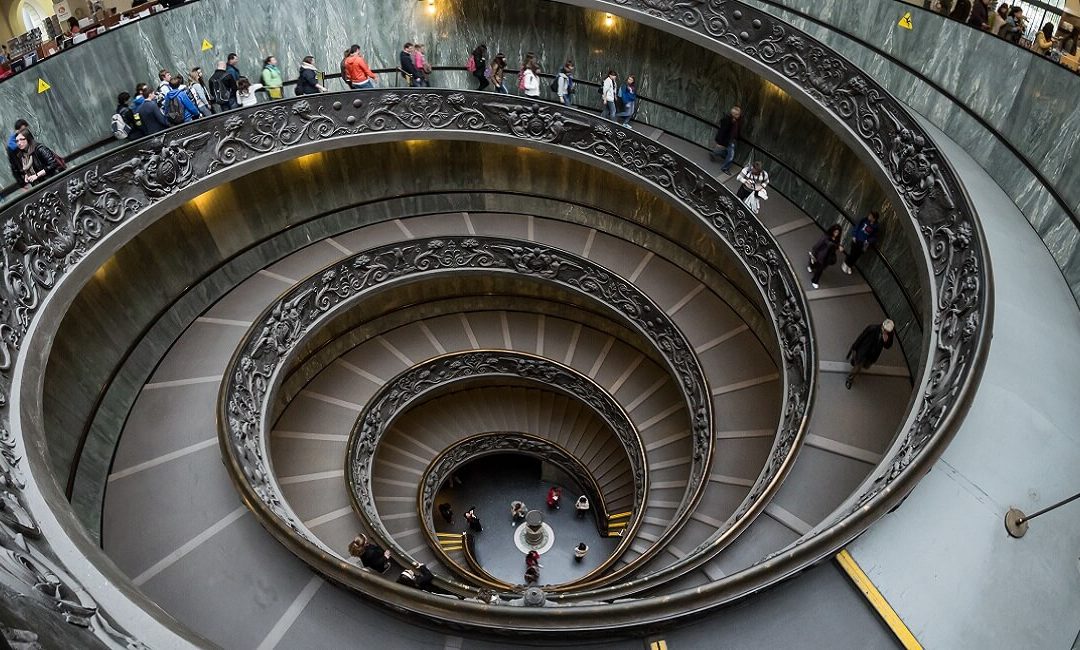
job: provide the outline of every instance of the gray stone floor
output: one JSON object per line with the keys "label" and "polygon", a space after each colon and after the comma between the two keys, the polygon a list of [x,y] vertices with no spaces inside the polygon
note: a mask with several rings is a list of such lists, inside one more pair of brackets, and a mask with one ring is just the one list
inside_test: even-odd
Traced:
{"label": "gray stone floor", "polygon": [[[462,513],[474,505],[485,530],[475,536],[477,559],[487,571],[497,578],[515,584],[522,583],[525,569],[524,554],[514,545],[513,536],[517,526],[513,525],[510,516],[510,502],[521,499],[530,509],[540,510],[555,534],[555,544],[541,556],[541,585],[562,583],[581,577],[601,564],[616,547],[619,538],[603,538],[599,536],[592,513],[582,519],[576,518],[573,506],[580,489],[575,486],[562,484],[564,505],[558,510],[547,510],[546,495],[550,484],[541,480],[540,463],[531,460],[499,455],[478,460],[459,473],[463,484],[443,491],[437,502],[447,501],[452,505],[455,514],[454,525],[447,525],[436,515],[438,532],[458,532],[466,527]],[[590,547],[589,555],[579,563],[574,560],[574,549],[582,540]]]}

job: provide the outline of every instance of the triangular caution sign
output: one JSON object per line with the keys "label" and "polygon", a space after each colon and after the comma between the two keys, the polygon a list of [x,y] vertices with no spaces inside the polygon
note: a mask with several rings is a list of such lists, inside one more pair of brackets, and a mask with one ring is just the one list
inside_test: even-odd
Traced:
{"label": "triangular caution sign", "polygon": [[912,16],[911,12],[906,12],[898,22],[898,26],[905,29],[910,30],[914,29],[913,28]]}
{"label": "triangular caution sign", "polygon": [[204,39],[203,39],[201,47],[201,51],[205,52],[206,51],[212,49],[213,49],[213,45],[208,40]]}
{"label": "triangular caution sign", "polygon": [[37,85],[37,93],[41,94],[49,90],[52,87],[46,82],[39,77]]}

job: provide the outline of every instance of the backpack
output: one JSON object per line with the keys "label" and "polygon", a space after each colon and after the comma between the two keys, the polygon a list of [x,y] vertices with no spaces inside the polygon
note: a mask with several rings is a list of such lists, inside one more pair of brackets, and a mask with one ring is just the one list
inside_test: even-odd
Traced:
{"label": "backpack", "polygon": [[210,77],[209,83],[211,95],[215,102],[222,106],[226,106],[230,104],[232,99],[232,94],[223,81],[224,76],[215,76]]}
{"label": "backpack", "polygon": [[559,85],[559,75],[556,75],[553,79],[549,87],[552,92],[557,93]]}
{"label": "backpack", "polygon": [[518,88],[519,92],[523,92],[525,88],[525,72],[527,68],[523,67],[518,74]]}
{"label": "backpack", "polygon": [[184,123],[186,116],[185,108],[178,94],[170,100],[166,101],[167,105],[165,114],[170,125],[178,125]]}
{"label": "backpack", "polygon": [[114,137],[121,140],[126,139],[131,129],[121,113],[118,112],[113,114],[111,120],[111,129]]}
{"label": "backpack", "polygon": [[470,55],[467,61],[466,66],[466,70],[471,73],[475,72],[477,68],[475,58],[473,55]]}

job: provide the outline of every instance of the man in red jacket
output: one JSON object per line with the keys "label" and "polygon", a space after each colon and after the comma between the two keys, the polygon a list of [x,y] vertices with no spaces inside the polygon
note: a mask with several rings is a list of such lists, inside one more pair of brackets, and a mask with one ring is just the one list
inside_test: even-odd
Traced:
{"label": "man in red jacket", "polygon": [[350,47],[350,54],[345,61],[345,69],[348,78],[353,89],[367,89],[374,88],[374,82],[377,78],[376,74],[372,72],[370,68],[360,53],[360,46],[355,44]]}

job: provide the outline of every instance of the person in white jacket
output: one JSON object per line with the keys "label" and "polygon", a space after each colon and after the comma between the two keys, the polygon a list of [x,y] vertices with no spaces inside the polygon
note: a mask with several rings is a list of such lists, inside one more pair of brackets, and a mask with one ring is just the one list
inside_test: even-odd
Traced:
{"label": "person in white jacket", "polygon": [[745,203],[755,215],[759,212],[760,202],[768,198],[766,188],[770,181],[768,173],[764,170],[761,161],[753,161],[740,172],[737,178],[740,185],[737,191],[737,197]]}
{"label": "person in white jacket", "polygon": [[607,76],[604,81],[601,92],[604,106],[602,117],[614,120],[617,112],[615,100],[617,89],[617,76],[615,70],[609,70]]}
{"label": "person in white jacket", "polygon": [[247,107],[254,106],[259,102],[255,92],[263,88],[263,84],[257,83],[251,83],[248,78],[241,76],[237,82],[237,99],[241,107]]}
{"label": "person in white jacket", "polygon": [[530,97],[539,98],[540,94],[540,81],[538,73],[538,67],[534,61],[530,61],[523,72],[524,80],[524,86],[523,91],[526,96]]}

